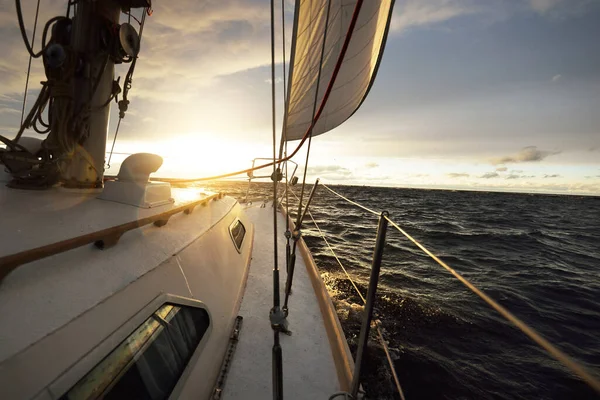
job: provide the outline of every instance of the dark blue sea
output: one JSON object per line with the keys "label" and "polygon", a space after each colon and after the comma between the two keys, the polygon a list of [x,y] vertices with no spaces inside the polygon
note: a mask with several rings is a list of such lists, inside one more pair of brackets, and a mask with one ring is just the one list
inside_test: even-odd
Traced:
{"label": "dark blue sea", "polygon": [[[372,209],[388,211],[393,220],[457,271],[560,348],[596,374],[600,376],[600,197],[341,186],[331,186],[334,190]],[[394,229],[389,228],[376,304],[376,313],[383,326],[406,399],[596,399],[600,396],[547,354]],[[319,188],[311,208],[315,219],[362,292],[366,294],[377,224],[376,217]],[[311,220],[307,218],[303,234],[332,296],[352,352],[358,337],[360,300]],[[370,399],[397,399],[385,356],[377,341],[372,339],[367,357],[365,388]],[[238,197],[244,197],[247,183],[219,183],[218,188]],[[249,196],[255,198],[268,193],[269,186],[254,183]],[[290,199],[290,206],[297,207]]]}

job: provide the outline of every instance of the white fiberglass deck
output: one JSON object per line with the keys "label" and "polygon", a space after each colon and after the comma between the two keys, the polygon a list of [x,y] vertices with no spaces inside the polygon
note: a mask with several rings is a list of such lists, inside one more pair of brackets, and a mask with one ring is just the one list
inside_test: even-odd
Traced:
{"label": "white fiberglass deck", "polygon": [[[11,272],[0,284],[0,361],[7,359],[84,312],[154,268],[188,245],[210,228],[237,203],[232,199],[227,197],[189,215],[181,213],[174,216],[166,226],[159,228],[151,224],[126,233],[115,247],[107,251],[100,251],[90,244],[24,265]],[[0,182],[0,207],[2,211],[0,218],[0,257],[52,243],[170,210],[189,201],[208,197],[205,193],[184,189],[173,189],[174,203],[148,209],[98,199],[92,194],[84,196],[55,189],[46,191],[29,191],[8,189]]]}
{"label": "white fiberglass deck", "polygon": [[[273,335],[269,320],[269,312],[273,303],[273,225],[272,208],[268,204],[265,208],[253,207],[246,210],[247,214],[255,225],[255,238],[251,264],[246,290],[239,314],[244,318],[239,341],[226,382],[223,396],[225,400],[240,399],[266,399],[272,397],[272,357]],[[292,336],[280,335],[283,354],[283,378],[284,398],[289,399],[326,399],[339,389],[339,383],[329,342],[323,320],[311,282],[302,256],[298,253],[296,263],[292,294],[289,301],[289,329],[293,332]],[[285,221],[282,215],[278,213],[278,249],[281,284],[281,301],[283,305],[286,274],[285,257]]]}

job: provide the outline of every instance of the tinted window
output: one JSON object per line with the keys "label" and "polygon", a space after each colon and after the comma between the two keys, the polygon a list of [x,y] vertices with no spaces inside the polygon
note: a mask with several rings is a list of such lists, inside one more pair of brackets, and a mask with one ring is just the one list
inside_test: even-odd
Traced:
{"label": "tinted window", "polygon": [[241,248],[246,231],[244,225],[238,220],[237,220],[231,225],[230,229],[231,235],[235,245],[238,250],[242,249]]}
{"label": "tinted window", "polygon": [[167,304],[160,308],[63,396],[60,400],[91,399],[166,399],[172,391],[198,345],[208,328],[210,323],[208,314],[204,309]]}

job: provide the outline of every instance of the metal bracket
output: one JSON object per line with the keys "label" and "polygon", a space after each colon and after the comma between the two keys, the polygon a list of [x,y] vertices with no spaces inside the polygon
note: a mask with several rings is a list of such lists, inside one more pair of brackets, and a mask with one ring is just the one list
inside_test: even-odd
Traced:
{"label": "metal bracket", "polygon": [[112,247],[116,245],[123,234],[125,232],[118,232],[104,238],[100,240],[95,241],[94,244],[96,247],[102,250]]}
{"label": "metal bracket", "polygon": [[291,337],[292,333],[288,328],[289,324],[286,315],[281,308],[277,307],[270,310],[269,318],[271,323],[271,326],[274,331],[278,331],[287,335]]}
{"label": "metal bracket", "polygon": [[156,220],[154,223],[154,225],[158,227],[162,227],[166,225],[168,223],[169,219],[169,217],[168,217],[165,219]]}

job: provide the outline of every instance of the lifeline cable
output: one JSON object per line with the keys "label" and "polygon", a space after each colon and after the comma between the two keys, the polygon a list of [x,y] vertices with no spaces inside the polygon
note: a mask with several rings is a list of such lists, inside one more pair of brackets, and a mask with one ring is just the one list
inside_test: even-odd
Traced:
{"label": "lifeline cable", "polygon": [[[376,323],[376,327],[380,342],[384,350],[397,390],[402,400],[405,400],[404,394],[395,369],[389,350],[387,343],[385,341],[381,328],[381,322]],[[309,209],[307,212],[309,215],[314,225],[319,232],[324,241],[341,268],[361,299],[364,305],[366,303],[366,299],[362,294],[358,287],[342,263],[330,244],[325,235],[318,225]],[[292,195],[299,199],[293,191]]]}
{"label": "lifeline cable", "polygon": [[[469,289],[483,300],[503,317],[510,322],[534,342],[545,350],[552,356],[584,381],[600,394],[600,380],[589,372],[586,368],[545,339],[536,331],[509,311],[476,287],[469,281],[440,259],[431,252],[388,217],[385,217],[391,225],[437,263],[449,272]],[[329,191],[352,204],[361,208],[371,213],[377,214],[378,213],[358,203],[352,201],[323,184]]]}

